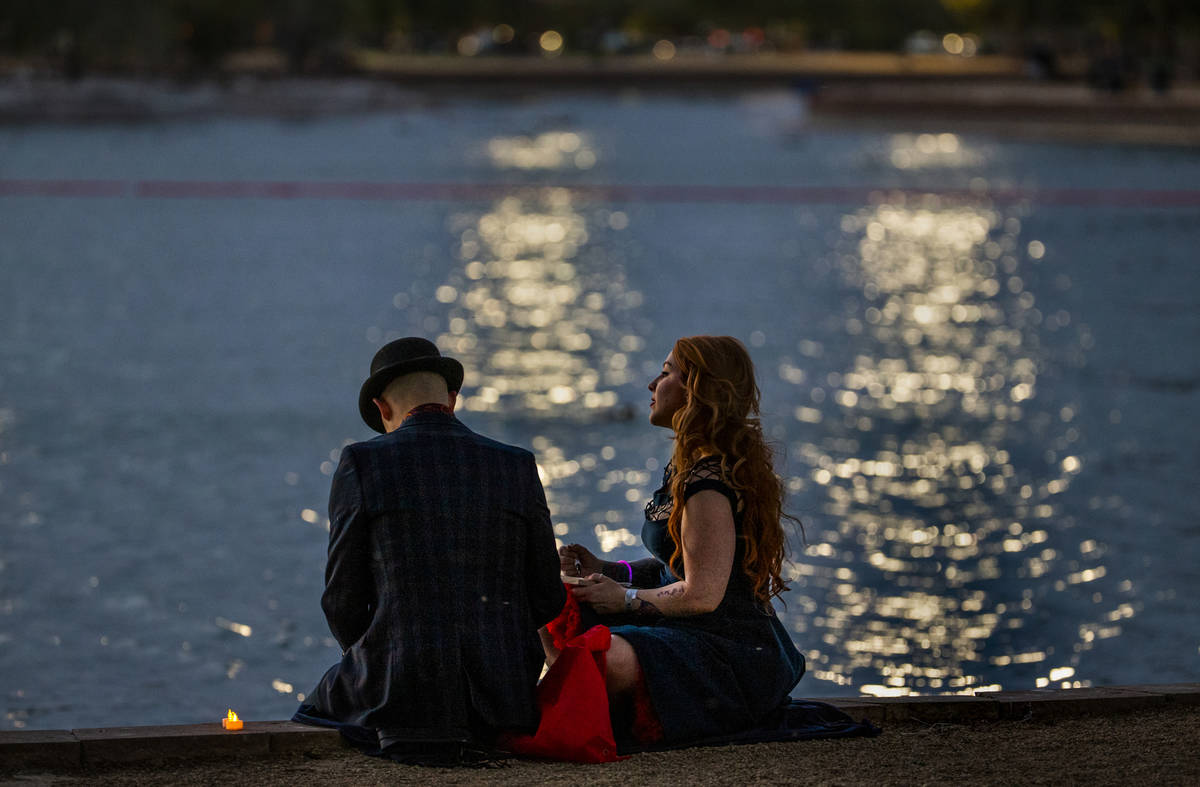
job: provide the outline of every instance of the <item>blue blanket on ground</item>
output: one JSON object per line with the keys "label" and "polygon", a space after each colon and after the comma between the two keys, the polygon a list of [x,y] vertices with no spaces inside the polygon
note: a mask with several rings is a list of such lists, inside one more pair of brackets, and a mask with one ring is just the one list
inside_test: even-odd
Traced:
{"label": "blue blanket on ground", "polygon": [[644,746],[619,742],[619,750],[621,754],[699,747],[853,737],[872,737],[881,734],[882,729],[866,720],[855,721],[843,711],[830,704],[804,699],[790,699],[790,701],[771,714],[761,725],[741,732],[676,743],[661,743]]}
{"label": "blue blanket on ground", "polygon": [[[867,720],[855,721],[843,711],[829,704],[805,699],[792,699],[772,714],[760,726],[737,733],[689,741],[643,746],[629,742],[619,741],[619,753],[624,755],[644,752],[699,747],[853,737],[871,737],[879,735],[883,730]],[[336,722],[314,714],[315,708],[302,704],[291,719],[295,722],[338,729],[346,740],[367,754],[373,756],[386,756],[381,747],[379,738],[375,730]]]}

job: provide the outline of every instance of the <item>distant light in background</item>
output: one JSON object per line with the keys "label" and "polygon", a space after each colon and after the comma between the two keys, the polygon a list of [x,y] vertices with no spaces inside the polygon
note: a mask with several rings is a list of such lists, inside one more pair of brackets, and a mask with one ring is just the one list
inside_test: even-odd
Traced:
{"label": "distant light in background", "polygon": [[982,152],[964,143],[958,135],[951,133],[923,133],[921,134],[896,134],[891,137],[891,149],[887,159],[898,169],[909,170],[941,168],[962,168],[980,165],[985,158]]}
{"label": "distant light in background", "polygon": [[710,47],[719,50],[723,50],[730,46],[732,39],[730,32],[724,29],[717,28],[710,33],[707,40]]}
{"label": "distant light in background", "polygon": [[676,47],[671,41],[663,39],[656,42],[652,49],[652,53],[655,58],[661,61],[668,61],[674,58],[676,54]]}
{"label": "distant light in background", "polygon": [[766,35],[763,29],[756,27],[748,27],[742,32],[741,37],[743,45],[747,49],[752,51],[757,50],[762,47],[766,40]]}
{"label": "distant light in background", "polygon": [[564,40],[562,35],[556,31],[552,30],[547,30],[539,38],[539,45],[544,55],[553,57],[561,54],[564,46]]}
{"label": "distant light in background", "polygon": [[482,43],[478,35],[472,33],[462,36],[457,43],[457,50],[460,55],[469,57],[477,55],[482,50]]}
{"label": "distant light in background", "polygon": [[507,24],[502,23],[494,27],[492,33],[493,42],[499,45],[504,45],[513,41],[515,34],[514,28]]}
{"label": "distant light in background", "polygon": [[944,36],[942,40],[942,47],[946,53],[953,55],[967,57],[973,57],[978,53],[979,43],[978,37],[972,34],[962,35],[955,33],[949,33]]}
{"label": "distant light in background", "polygon": [[536,169],[545,170],[570,168],[589,169],[597,163],[596,152],[583,137],[573,132],[546,132],[533,137],[497,137],[487,143],[487,152],[494,165],[504,169],[512,168],[530,170]]}

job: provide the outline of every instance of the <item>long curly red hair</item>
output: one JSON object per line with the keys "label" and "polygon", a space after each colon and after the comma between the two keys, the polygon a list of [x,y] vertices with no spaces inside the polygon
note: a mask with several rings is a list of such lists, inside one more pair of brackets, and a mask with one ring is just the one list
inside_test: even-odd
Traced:
{"label": "long curly red hair", "polygon": [[742,538],[745,550],[741,568],[752,582],[756,599],[765,604],[788,589],[781,573],[787,550],[787,538],[780,519],[798,520],[783,511],[783,484],[774,471],[772,451],[765,440],[759,420],[760,393],[751,356],[739,340],[725,336],[697,336],[680,338],[674,345],[672,355],[684,381],[687,402],[671,417],[675,440],[672,462],[675,469],[671,487],[673,505],[667,528],[677,547],[669,562],[677,575],[682,575],[681,535],[684,485],[693,465],[704,456],[721,455],[721,479],[738,493],[742,503]]}

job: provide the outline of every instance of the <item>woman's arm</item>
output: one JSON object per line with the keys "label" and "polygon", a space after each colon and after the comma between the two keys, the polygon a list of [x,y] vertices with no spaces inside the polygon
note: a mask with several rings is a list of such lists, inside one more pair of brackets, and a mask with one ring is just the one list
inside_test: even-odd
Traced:
{"label": "woman's arm", "polygon": [[[711,612],[720,604],[725,592],[732,566],[736,545],[736,536],[732,510],[728,498],[714,490],[702,490],[688,499],[682,515],[681,536],[685,579],[662,587],[637,590],[632,605],[632,611],[641,615],[687,616]],[[572,593],[581,601],[591,604],[596,611],[606,614],[626,612],[625,589],[602,574],[593,574],[596,584],[573,588]]]}

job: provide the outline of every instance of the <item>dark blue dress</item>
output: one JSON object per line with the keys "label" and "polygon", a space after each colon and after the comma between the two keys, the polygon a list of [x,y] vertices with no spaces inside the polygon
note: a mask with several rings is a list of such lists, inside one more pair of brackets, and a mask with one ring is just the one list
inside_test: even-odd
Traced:
{"label": "dark blue dress", "polygon": [[[771,607],[755,600],[752,583],[741,568],[745,548],[742,533],[742,517],[737,493],[720,479],[720,457],[707,457],[691,469],[684,493],[684,500],[705,489],[717,490],[729,499],[738,536],[736,551],[725,595],[718,607],[710,613],[683,617],[661,617],[612,627],[612,633],[626,639],[637,653],[651,701],[662,724],[666,742],[679,742],[729,734],[759,725],[771,712],[779,709],[804,672],[804,660]],[[644,544],[662,565],[657,587],[679,580],[667,566],[675,547],[666,527],[672,504],[670,491],[672,468],[668,465],[662,485],[647,506],[642,536]]]}

